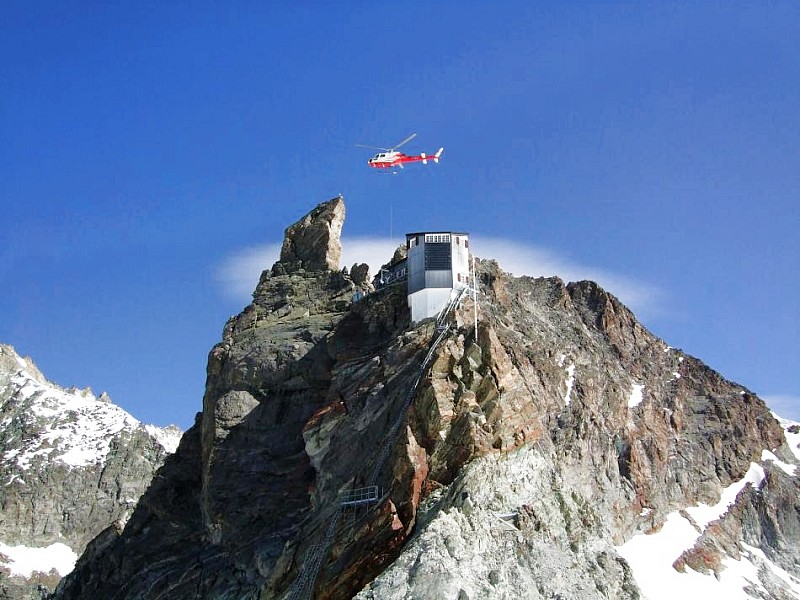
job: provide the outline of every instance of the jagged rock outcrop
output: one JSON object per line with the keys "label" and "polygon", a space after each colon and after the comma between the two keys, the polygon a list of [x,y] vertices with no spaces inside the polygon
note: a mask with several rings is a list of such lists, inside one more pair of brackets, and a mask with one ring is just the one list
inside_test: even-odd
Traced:
{"label": "jagged rock outcrop", "polygon": [[48,588],[52,590],[92,539],[105,527],[124,523],[167,455],[176,448],[181,432],[174,427],[164,429],[142,424],[111,402],[105,393],[98,398],[88,389],[64,389],[46,380],[30,359],[20,357],[11,346],[0,345],[0,511],[0,598],[41,598]]}
{"label": "jagged rock outcrop", "polygon": [[[796,458],[783,428],[755,395],[649,333],[618,300],[593,283],[510,277],[491,261],[479,261],[480,303],[477,332],[473,329],[474,303],[465,298],[447,319],[411,326],[404,286],[388,286],[351,304],[355,284],[350,274],[297,262],[302,246],[263,274],[249,306],[226,324],[222,342],[211,351],[202,413],[141,502],[124,531],[100,537],[58,589],[57,598],[298,598],[314,591],[317,598],[639,598],[644,582],[629,545],[652,540],[682,519],[694,533],[664,567],[692,582],[736,559],[736,552],[763,553],[749,590],[791,588],[777,568],[800,577],[793,548],[798,547]],[[345,492],[379,487],[375,502],[341,505]],[[316,209],[300,222],[313,230],[326,228],[325,210]],[[711,517],[690,516],[696,507]]]}
{"label": "jagged rock outcrop", "polygon": [[311,271],[338,270],[341,256],[341,233],[345,215],[344,199],[340,196],[318,206],[302,219],[286,229],[281,251],[279,265],[288,272],[300,269]]}

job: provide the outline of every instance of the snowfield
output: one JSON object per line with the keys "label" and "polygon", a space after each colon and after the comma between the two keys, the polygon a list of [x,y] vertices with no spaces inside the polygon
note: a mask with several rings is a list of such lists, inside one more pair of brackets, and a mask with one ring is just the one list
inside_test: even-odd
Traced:
{"label": "snowfield", "polygon": [[[79,556],[68,546],[62,543],[55,543],[46,547],[8,546],[0,541],[0,565],[8,569],[11,576],[30,577],[36,572],[46,574],[54,570],[62,577],[71,572]],[[5,556],[9,560],[2,560]]]}
{"label": "snowfield", "polygon": [[782,426],[787,443],[798,461],[800,461],[800,423],[783,418],[773,413],[774,416]]}
{"label": "snowfield", "polygon": [[182,433],[176,426],[170,426],[163,428],[148,424],[149,425],[144,425],[145,430],[170,454],[174,453],[177,449],[182,435]]}
{"label": "snowfield", "polygon": [[745,586],[754,586],[768,597],[768,593],[759,582],[759,569],[765,568],[784,583],[785,587],[800,598],[800,584],[788,573],[767,559],[762,550],[740,543],[742,560],[725,557],[722,561],[723,568],[719,580],[712,575],[705,575],[688,568],[682,573],[674,569],[672,564],[684,551],[692,547],[700,534],[689,521],[675,511],[669,515],[661,530],[657,533],[649,535],[642,534],[634,537],[617,550],[630,565],[637,583],[648,600],[673,600],[677,598],[716,598],[752,600],[751,596],[744,591]]}

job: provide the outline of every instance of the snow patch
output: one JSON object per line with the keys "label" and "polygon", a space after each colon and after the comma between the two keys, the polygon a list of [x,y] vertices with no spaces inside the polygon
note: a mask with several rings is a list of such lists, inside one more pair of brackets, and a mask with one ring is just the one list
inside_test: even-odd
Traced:
{"label": "snow patch", "polygon": [[789,475],[794,476],[797,470],[797,466],[786,463],[780,460],[776,455],[766,449],[762,451],[761,460],[764,461],[768,461],[772,462],[781,469]]}
{"label": "snow patch", "polygon": [[[783,418],[774,413],[772,414],[778,421],[784,431],[784,435],[787,443],[797,460],[800,461],[800,423]],[[794,433],[789,429],[793,429],[796,433]]]}
{"label": "snow patch", "polygon": [[628,399],[628,407],[632,408],[639,405],[643,400],[643,391],[646,385],[642,384],[634,384],[632,390]]}
{"label": "snow patch", "polygon": [[84,390],[62,390],[34,381],[26,371],[22,371],[10,380],[18,386],[17,397],[26,400],[31,399],[28,415],[39,430],[15,458],[18,466],[22,469],[30,468],[33,458],[44,457],[75,467],[79,467],[102,462],[110,450],[110,439],[124,429],[132,430],[138,426],[139,422],[119,407],[97,400],[93,394]]}
{"label": "snow patch", "polygon": [[0,557],[0,564],[9,569],[11,576],[31,577],[34,572],[48,573],[54,569],[62,578],[74,569],[78,556],[69,546],[59,542],[46,547],[8,546],[0,541],[0,554],[5,555],[7,561]]}
{"label": "snow patch", "polygon": [[747,483],[751,483],[755,489],[759,488],[763,482],[765,475],[764,468],[755,463],[751,463],[750,467],[745,475],[743,479],[732,484],[723,490],[721,497],[718,503],[712,506],[701,504],[697,506],[686,508],[686,511],[703,530],[713,521],[721,517],[735,501],[736,497]]}
{"label": "snow patch", "polygon": [[762,564],[766,565],[772,573],[774,575],[783,581],[783,582],[796,596],[800,598],[800,583],[798,579],[770,560],[761,549],[742,542],[743,552],[747,553],[751,555],[751,560],[755,559]]}
{"label": "snow patch", "polygon": [[698,534],[689,521],[675,512],[670,514],[659,533],[649,535],[638,535],[616,549],[630,565],[636,581],[644,595],[650,600],[673,600],[680,597],[689,598],[718,598],[752,600],[743,588],[759,581],[757,565],[743,552],[739,561],[726,557],[721,561],[724,568],[718,581],[713,574],[705,575],[688,568],[682,574],[672,567],[673,562],[687,549],[693,546]]}
{"label": "snow patch", "polygon": [[567,374],[567,378],[565,383],[567,390],[564,399],[565,406],[569,406],[571,399],[571,393],[573,389],[574,379],[575,365],[570,365],[564,369]]}
{"label": "snow patch", "polygon": [[171,426],[164,428],[160,428],[149,424],[144,426],[144,427],[148,434],[152,437],[170,454],[174,453],[177,449],[183,433],[180,429],[175,426]]}
{"label": "snow patch", "polygon": [[741,560],[735,560],[728,556],[722,559],[723,570],[718,581],[713,574],[705,575],[688,568],[682,573],[674,569],[672,565],[685,551],[691,549],[707,526],[726,512],[740,491],[749,483],[758,489],[765,478],[764,468],[752,462],[744,478],[732,484],[723,490],[720,501],[713,506],[701,505],[687,508],[690,519],[676,511],[669,514],[660,530],[656,533],[636,535],[616,550],[630,565],[637,583],[646,597],[651,600],[671,600],[677,597],[700,598],[752,599],[744,590],[745,586],[757,584],[759,568],[766,557],[757,556],[758,549],[743,550]]}

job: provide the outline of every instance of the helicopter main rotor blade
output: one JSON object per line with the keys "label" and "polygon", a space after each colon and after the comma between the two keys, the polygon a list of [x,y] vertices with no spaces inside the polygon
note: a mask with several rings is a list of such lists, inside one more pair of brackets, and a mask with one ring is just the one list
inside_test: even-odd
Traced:
{"label": "helicopter main rotor blade", "polygon": [[418,134],[414,133],[413,133],[405,139],[404,140],[393,147],[392,150],[394,150],[400,147],[408,142],[412,139]]}
{"label": "helicopter main rotor blade", "polygon": [[387,152],[391,151],[391,149],[379,147],[377,147],[369,145],[360,144],[356,144],[356,147],[360,147],[379,150]]}

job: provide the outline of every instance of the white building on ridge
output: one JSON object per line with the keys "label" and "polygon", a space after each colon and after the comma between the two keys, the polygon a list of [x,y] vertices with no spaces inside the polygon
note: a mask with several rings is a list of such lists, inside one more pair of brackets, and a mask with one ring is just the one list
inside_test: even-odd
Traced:
{"label": "white building on ridge", "polygon": [[470,286],[469,236],[465,233],[453,232],[420,232],[406,234],[408,302],[411,312],[412,321],[417,322],[426,318],[436,316],[452,297],[456,291]]}

